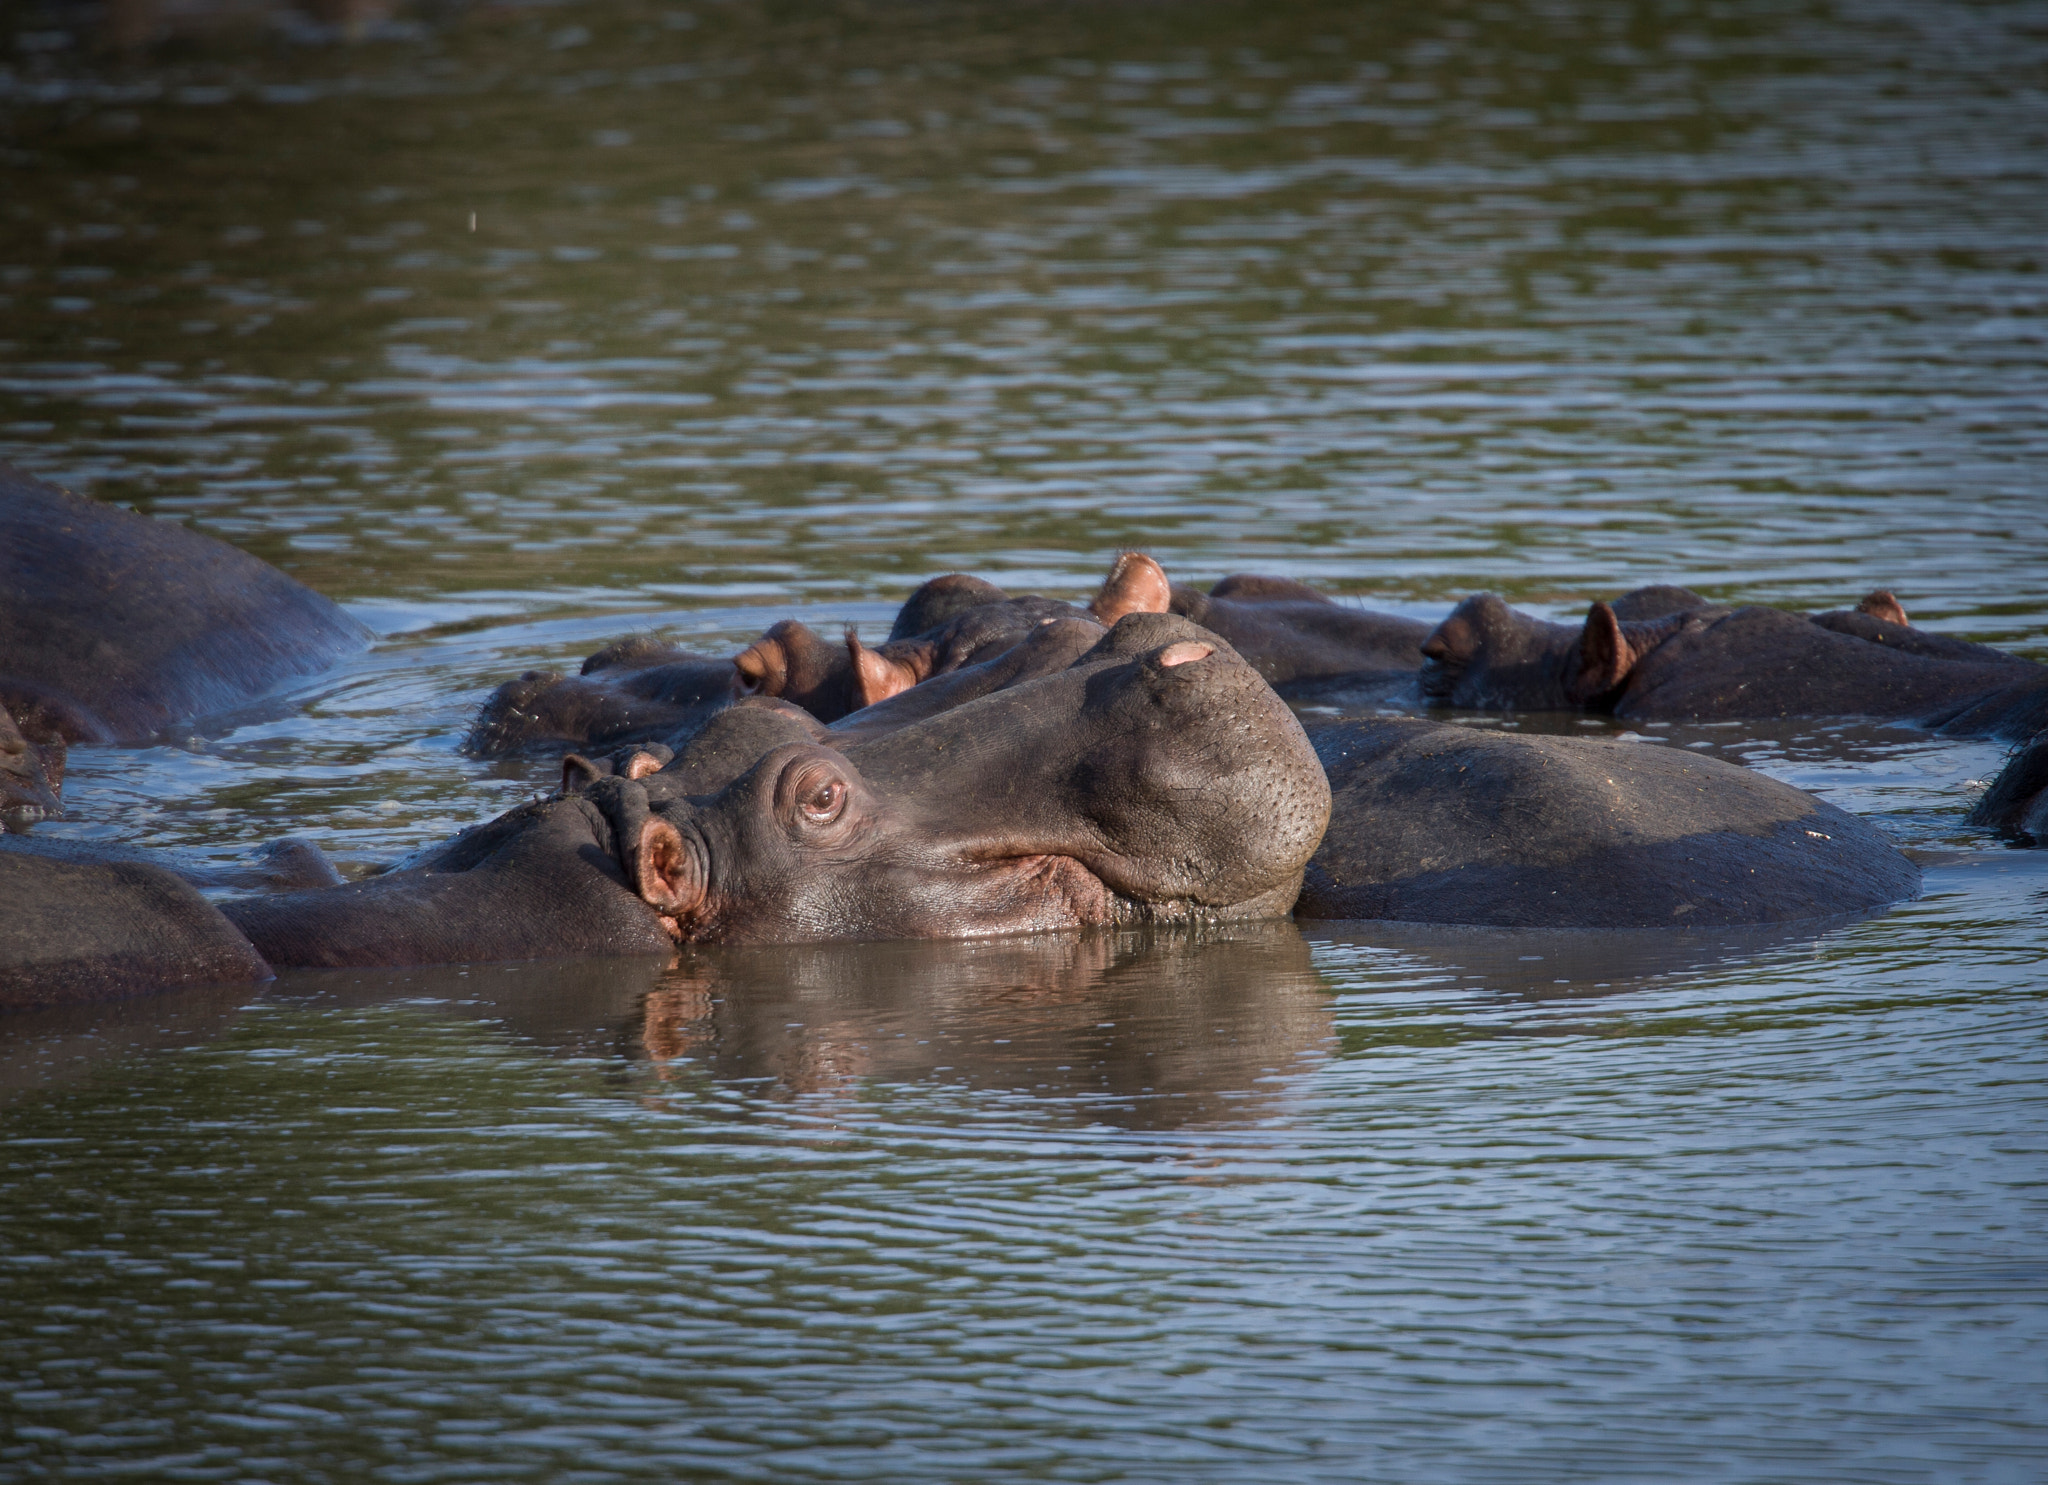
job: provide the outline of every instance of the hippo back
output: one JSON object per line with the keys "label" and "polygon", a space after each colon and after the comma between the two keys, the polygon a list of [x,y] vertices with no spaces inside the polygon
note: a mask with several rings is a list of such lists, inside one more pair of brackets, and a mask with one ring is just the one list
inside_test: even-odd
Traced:
{"label": "hippo back", "polygon": [[1703,927],[1800,921],[1870,910],[1918,894],[1919,870],[1870,825],[1794,787],[1720,760],[1643,743],[1528,735],[1413,721],[1347,721],[1311,728],[1310,737],[1333,785],[1332,823],[1308,870],[1296,916],[1554,928]]}
{"label": "hippo back", "polygon": [[175,523],[153,520],[73,494],[0,465],[0,698],[14,706],[26,732],[33,714],[47,729],[76,741],[139,742],[178,721],[239,706],[292,677],[313,674],[368,643],[368,632],[333,603],[253,556]]}

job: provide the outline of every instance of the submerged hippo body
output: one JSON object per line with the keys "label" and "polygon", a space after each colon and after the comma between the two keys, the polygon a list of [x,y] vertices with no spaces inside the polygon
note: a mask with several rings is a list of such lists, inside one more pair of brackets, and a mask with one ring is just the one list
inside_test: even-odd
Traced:
{"label": "submerged hippo body", "polygon": [[0,700],[30,742],[146,743],[168,726],[245,704],[290,678],[314,674],[369,643],[369,632],[333,603],[251,555],[172,522],[158,521],[81,497],[0,465]]}
{"label": "submerged hippo body", "polygon": [[1693,753],[1616,740],[1536,736],[1400,719],[1347,721],[1314,727],[1310,735],[1333,788],[1332,826],[1308,869],[1296,916],[1549,928],[1707,927],[1787,922],[1867,911],[1918,894],[1919,870],[1870,825],[1810,795],[1750,770]]}
{"label": "submerged hippo body", "polygon": [[0,1011],[115,1000],[179,986],[255,983],[272,977],[269,967],[240,932],[190,885],[168,872],[142,863],[71,862],[0,851]]}
{"label": "submerged hippo body", "polygon": [[1466,599],[1430,638],[1419,684],[1425,700],[1480,709],[1601,711],[1631,721],[1721,721],[1793,716],[1866,716],[1910,721],[1957,735],[2027,736],[2048,722],[2048,667],[1989,648],[1914,629],[1889,594],[1873,594],[1860,610],[1809,616],[1766,607],[1594,604],[1583,625],[1553,624],[1516,611],[1492,594]]}
{"label": "submerged hippo body", "polygon": [[274,964],[403,964],[654,950],[682,942],[740,943],[979,935],[1146,921],[1210,920],[1285,915],[1328,817],[1328,788],[1299,724],[1252,670],[1215,637],[1172,615],[1132,614],[1064,670],[1023,680],[921,721],[837,749],[820,740],[816,720],[783,703],[736,706],[655,772],[628,765],[586,782],[583,791],[522,807],[387,875],[346,887],[230,902],[226,912]]}

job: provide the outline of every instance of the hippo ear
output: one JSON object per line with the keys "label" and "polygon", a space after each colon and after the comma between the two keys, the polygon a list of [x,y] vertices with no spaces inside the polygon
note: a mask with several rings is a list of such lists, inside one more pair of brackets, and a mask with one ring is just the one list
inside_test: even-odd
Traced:
{"label": "hippo ear", "polygon": [[1589,611],[1580,641],[1577,669],[1567,675],[1565,690],[1567,697],[1575,704],[1582,705],[1618,689],[1627,678],[1634,656],[1613,610],[1606,602],[1595,602]]}
{"label": "hippo ear", "polygon": [[701,903],[708,888],[699,862],[672,824],[652,814],[643,821],[627,864],[633,885],[643,900],[663,915],[677,916],[689,913]]}
{"label": "hippo ear", "polygon": [[1875,590],[1863,598],[1857,605],[1857,611],[1868,616],[1903,626],[1910,626],[1910,621],[1902,605],[1890,590]]}
{"label": "hippo ear", "polygon": [[850,627],[844,635],[848,653],[853,666],[852,705],[855,710],[876,704],[911,688],[924,678],[908,660],[866,648]]}
{"label": "hippo ear", "polygon": [[1167,613],[1171,602],[1171,584],[1159,564],[1144,553],[1126,552],[1120,555],[1097,596],[1088,606],[1090,613],[1105,626],[1112,627],[1122,618],[1131,613]]}
{"label": "hippo ear", "polygon": [[659,771],[664,765],[664,760],[653,753],[642,750],[633,753],[626,761],[622,771],[625,778],[635,780],[644,778]]}
{"label": "hippo ear", "polygon": [[592,784],[609,773],[609,768],[580,754],[571,752],[563,757],[560,792],[565,796],[584,792]]}

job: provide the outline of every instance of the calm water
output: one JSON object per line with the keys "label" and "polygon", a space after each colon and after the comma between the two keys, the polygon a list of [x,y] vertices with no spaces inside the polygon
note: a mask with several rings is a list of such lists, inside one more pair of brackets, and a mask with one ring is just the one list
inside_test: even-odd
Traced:
{"label": "calm water", "polygon": [[[296,27],[177,37],[143,58],[98,49],[87,10],[53,1],[0,15],[0,460],[232,539],[350,604],[385,641],[298,692],[145,750],[77,749],[62,833],[229,856],[289,830],[358,870],[506,807],[550,771],[453,751],[490,686],[638,627],[721,647],[789,614],[879,634],[910,585],[954,567],[1061,594],[1089,589],[1120,545],[1144,546],[1182,577],[1278,571],[1419,616],[1487,587],[1558,615],[1645,580],[1797,606],[1836,606],[1888,585],[1928,627],[2048,654],[2048,6],[1887,4],[819,6],[550,4],[412,10],[353,47]],[[1715,750],[1873,816],[1927,864],[1927,896],[1884,916],[1788,936],[1516,935],[1280,924],[1225,934],[699,953],[684,960],[289,976],[258,996],[197,994],[0,1026],[0,1477],[270,1480],[2038,1480],[2048,1461],[2048,853],[2002,851],[1959,820],[2004,750],[1854,724],[1647,730],[1641,745]]]}

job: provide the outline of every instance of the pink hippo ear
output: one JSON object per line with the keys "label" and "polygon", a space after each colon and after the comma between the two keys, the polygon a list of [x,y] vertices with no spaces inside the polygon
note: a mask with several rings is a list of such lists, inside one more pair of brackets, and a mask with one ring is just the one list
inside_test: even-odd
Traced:
{"label": "pink hippo ear", "polygon": [[1144,553],[1126,552],[1120,555],[1098,594],[1088,606],[1089,612],[1106,627],[1112,627],[1123,617],[1132,613],[1167,613],[1171,600],[1171,584],[1159,564]]}
{"label": "pink hippo ear", "polygon": [[1863,598],[1857,605],[1857,611],[1868,616],[1903,626],[1910,626],[1910,621],[1902,605],[1890,590],[1875,590]]}
{"label": "pink hippo ear", "polygon": [[637,750],[627,761],[623,770],[624,777],[631,780],[641,779],[659,771],[663,766],[662,761],[652,753]]}
{"label": "pink hippo ear", "polygon": [[1578,666],[1566,677],[1565,694],[1574,704],[1582,705],[1618,689],[1626,679],[1636,658],[1612,608],[1605,601],[1596,601],[1590,608],[1580,640]]}
{"label": "pink hippo ear", "polygon": [[699,862],[673,826],[658,816],[650,816],[643,822],[627,868],[639,896],[658,912],[668,916],[687,915],[702,903],[708,888]]}
{"label": "pink hippo ear", "polygon": [[851,696],[852,709],[858,710],[902,693],[925,679],[926,675],[910,657],[890,654],[866,648],[850,627],[844,638],[853,669]]}

